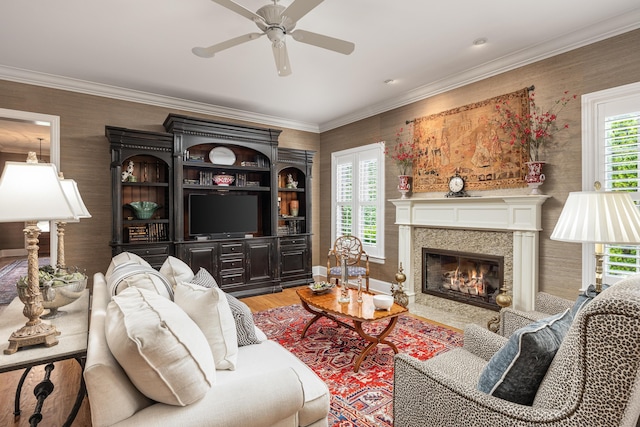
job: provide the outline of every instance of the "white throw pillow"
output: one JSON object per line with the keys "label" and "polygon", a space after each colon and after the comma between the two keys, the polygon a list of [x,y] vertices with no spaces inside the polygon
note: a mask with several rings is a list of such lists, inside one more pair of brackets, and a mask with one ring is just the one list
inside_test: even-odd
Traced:
{"label": "white throw pillow", "polygon": [[107,280],[107,286],[111,296],[117,295],[123,290],[129,287],[137,287],[146,289],[152,291],[169,299],[173,300],[173,289],[170,283],[162,274],[151,267],[143,265],[130,261],[116,266]]}
{"label": "white throw pillow", "polygon": [[112,274],[114,269],[118,266],[122,264],[134,263],[150,267],[150,264],[141,257],[133,253],[126,252],[122,252],[112,258],[111,262],[105,274],[105,277],[108,281]]}
{"label": "white throw pillow", "polygon": [[[247,345],[258,344],[262,342],[256,335],[256,329],[252,313],[248,306],[230,294],[225,293],[228,302],[236,325],[237,340],[239,347]],[[198,285],[207,288],[218,287],[217,283],[213,277],[206,269],[201,268],[190,283]]]}
{"label": "white throw pillow", "polygon": [[218,288],[212,288],[208,289],[194,284],[182,282],[177,285],[175,292],[175,303],[183,309],[200,328],[208,341],[215,361],[216,369],[225,369],[234,370],[237,364],[238,346],[235,322],[226,297],[223,291]]}
{"label": "white throw pillow", "polygon": [[167,404],[185,406],[201,399],[215,382],[215,364],[205,336],[187,314],[171,301],[150,291],[134,287],[129,287],[113,298],[107,308],[105,330],[107,342],[111,352],[138,390],[150,399]]}
{"label": "white throw pillow", "polygon": [[177,258],[172,256],[169,256],[162,265],[159,271],[168,279],[174,290],[178,282],[190,282],[194,278],[194,274],[189,265]]}

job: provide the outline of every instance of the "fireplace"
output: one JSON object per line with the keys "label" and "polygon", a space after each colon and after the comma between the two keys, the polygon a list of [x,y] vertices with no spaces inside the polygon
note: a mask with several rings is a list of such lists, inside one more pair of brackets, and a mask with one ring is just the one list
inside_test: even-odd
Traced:
{"label": "fireplace", "polygon": [[500,287],[504,280],[504,257],[428,248],[422,248],[422,292],[429,294],[498,311],[500,308],[494,299],[500,291]]}
{"label": "fireplace", "polygon": [[396,223],[398,227],[398,260],[403,266],[407,277],[405,289],[411,302],[420,302],[425,297],[433,297],[423,293],[422,248],[436,248],[441,251],[446,250],[466,251],[478,254],[503,257],[504,263],[503,281],[498,280],[498,284],[508,286],[512,295],[514,308],[520,310],[533,310],[537,290],[539,233],[541,229],[541,206],[550,197],[545,195],[509,195],[505,194],[460,198],[431,197],[390,200],[396,207]]}

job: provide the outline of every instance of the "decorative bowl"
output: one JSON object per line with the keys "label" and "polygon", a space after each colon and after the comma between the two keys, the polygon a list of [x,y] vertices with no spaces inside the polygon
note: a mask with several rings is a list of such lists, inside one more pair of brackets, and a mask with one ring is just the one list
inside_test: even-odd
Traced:
{"label": "decorative bowl", "polygon": [[318,282],[310,284],[309,287],[311,291],[317,294],[319,294],[327,291],[335,287],[335,284],[326,282],[322,281],[324,282]]}
{"label": "decorative bowl", "polygon": [[381,310],[390,310],[394,302],[394,298],[392,296],[388,295],[375,295],[373,298],[373,302],[376,309]]}
{"label": "decorative bowl", "polygon": [[[40,291],[42,295],[44,308],[49,309],[49,313],[39,316],[44,319],[51,319],[59,317],[66,313],[57,309],[73,302],[81,296],[86,288],[87,280],[87,276],[81,272],[68,272],[60,270],[52,274],[49,274],[40,269]],[[17,284],[18,295],[23,302],[27,301],[28,292],[27,277],[21,277]]]}
{"label": "decorative bowl", "polygon": [[155,202],[147,201],[135,201],[137,202],[132,202],[128,204],[132,209],[136,218],[139,219],[149,219],[153,216],[154,212],[162,207]]}
{"label": "decorative bowl", "polygon": [[227,186],[231,185],[234,181],[235,180],[234,176],[222,174],[223,175],[214,175],[213,178],[215,184],[221,186]]}

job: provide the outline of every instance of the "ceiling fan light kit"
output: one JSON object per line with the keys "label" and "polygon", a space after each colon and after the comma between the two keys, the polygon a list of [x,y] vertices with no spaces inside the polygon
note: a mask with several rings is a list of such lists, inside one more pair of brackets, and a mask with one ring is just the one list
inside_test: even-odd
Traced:
{"label": "ceiling fan light kit", "polygon": [[199,57],[210,58],[221,51],[258,38],[266,34],[271,43],[277,70],[280,77],[292,74],[286,46],[286,35],[291,35],[297,41],[343,54],[348,55],[353,52],[355,47],[354,43],[331,37],[303,30],[294,30],[298,20],[303,17],[324,0],[294,0],[287,8],[277,4],[278,0],[273,0],[273,4],[263,6],[254,13],[231,0],[211,0],[216,3],[254,22],[263,33],[250,33],[207,47],[193,47],[192,52]]}

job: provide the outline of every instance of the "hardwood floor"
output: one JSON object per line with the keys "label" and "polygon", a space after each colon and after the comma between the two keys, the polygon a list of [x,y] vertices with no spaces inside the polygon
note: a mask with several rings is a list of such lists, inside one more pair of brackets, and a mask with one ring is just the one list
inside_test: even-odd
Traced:
{"label": "hardwood floor", "polygon": [[[46,400],[42,408],[43,420],[40,426],[62,426],[75,400],[79,384],[81,369],[75,360],[56,362],[54,369],[51,373],[51,380],[54,385],[54,390]],[[38,366],[29,373],[22,388],[21,399],[22,416],[14,417],[14,397],[17,385],[23,371],[16,371],[0,374],[0,426],[7,427],[18,427],[29,426],[29,418],[33,412],[36,402],[33,392],[34,387],[44,378],[44,366]],[[278,293],[246,298],[242,299],[250,308],[254,312],[261,311],[271,308],[299,303],[294,287]],[[77,427],[91,426],[90,410],[88,400],[85,398],[78,414],[72,426]]]}

